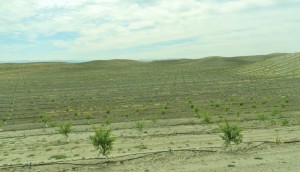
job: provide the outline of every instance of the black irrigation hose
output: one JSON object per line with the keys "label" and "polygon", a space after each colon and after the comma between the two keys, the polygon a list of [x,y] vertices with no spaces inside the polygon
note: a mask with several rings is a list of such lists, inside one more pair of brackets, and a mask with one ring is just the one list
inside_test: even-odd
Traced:
{"label": "black irrigation hose", "polygon": [[[94,158],[84,159],[87,160],[98,160],[96,159],[102,160],[106,160],[102,162],[92,163],[80,163],[62,162],[54,162],[44,163],[32,164],[31,167],[39,166],[54,165],[66,165],[83,166],[100,165],[114,163],[122,163],[125,161],[131,161],[137,159],[143,158],[149,156],[157,154],[169,152],[171,153],[177,151],[175,152],[184,151],[193,151],[206,152],[210,153],[219,152],[215,150],[208,150],[202,149],[204,150],[192,148],[185,148],[183,149],[174,149],[164,150],[153,152],[137,153],[120,156],[116,157],[112,157],[111,159],[114,159],[128,157],[132,156],[141,155],[139,156],[125,159],[121,160],[108,160],[105,158]],[[23,167],[24,168],[29,166],[28,164],[22,165],[18,164],[20,165],[11,165],[3,167],[4,166],[0,167],[0,169],[8,169],[12,168]]]}
{"label": "black irrigation hose", "polygon": [[300,141],[300,140],[294,140],[292,141],[287,141],[275,143],[274,141],[259,141],[245,142],[242,143],[249,143],[260,142],[260,144],[253,146],[249,148],[242,149],[242,151],[249,151],[251,149],[256,148],[262,145],[267,144],[279,144],[277,145],[282,144],[288,144],[299,143]]}
{"label": "black irrigation hose", "polygon": [[[121,160],[109,160],[105,158],[95,158],[83,159],[86,160],[94,160],[98,159],[101,160],[105,160],[104,162],[90,163],[81,163],[61,162],[56,162],[44,163],[32,164],[31,167],[39,166],[56,165],[64,165],[83,166],[100,165],[114,163],[124,163],[124,161],[131,161],[136,159],[145,158],[145,157],[157,154],[170,152],[168,153],[184,151],[201,152],[212,153],[221,152],[223,151],[193,148],[182,148],[180,149],[174,149],[164,150],[153,152],[137,153],[124,155],[115,157],[111,157],[111,159],[114,159],[128,157],[132,156],[141,155],[141,156],[134,157]],[[249,148],[243,149],[240,151],[247,151],[251,149],[256,148],[262,145],[267,144],[277,144],[271,141],[253,141],[251,142],[243,142],[245,143],[249,143],[260,142],[260,144],[253,146]],[[0,169],[8,169],[20,167],[24,168],[30,166],[27,164],[25,165],[14,165],[4,166],[6,167],[1,166]],[[280,144],[286,144],[299,143],[300,141],[300,140],[296,140],[292,141],[280,142]],[[207,147],[210,148],[222,148],[220,147]],[[80,160],[74,160],[77,161],[82,161]]]}

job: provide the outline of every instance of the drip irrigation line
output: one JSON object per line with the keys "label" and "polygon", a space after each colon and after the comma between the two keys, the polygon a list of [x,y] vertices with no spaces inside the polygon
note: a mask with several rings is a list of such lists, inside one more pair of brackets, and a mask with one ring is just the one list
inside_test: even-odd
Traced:
{"label": "drip irrigation line", "polygon": [[[228,151],[212,150],[207,149],[208,148],[223,148],[221,147],[205,147],[207,148],[206,149],[202,148],[187,148],[175,149],[163,150],[152,152],[135,153],[119,156],[109,158],[111,159],[104,158],[98,157],[100,158],[92,158],[84,159],[85,161],[90,160],[102,160],[102,162],[90,163],[82,163],[62,162],[55,162],[43,163],[31,164],[31,167],[43,166],[56,165],[64,165],[83,166],[102,165],[106,164],[119,163],[123,163],[127,161],[130,161],[147,157],[148,156],[164,153],[182,152],[187,151],[195,152],[212,153],[218,153],[218,152],[222,153],[226,153]],[[251,143],[260,142],[260,144],[244,149],[239,150],[241,151],[247,151],[265,144],[271,144],[269,143],[277,144],[271,141],[252,141],[250,142],[242,142],[245,143]],[[21,165],[20,163],[19,165],[15,165],[1,166],[0,169],[23,168],[29,168],[29,164]],[[292,141],[288,141],[282,142],[279,144],[286,144],[299,143],[300,141],[300,140],[294,140]],[[83,161],[83,159],[79,159],[81,160],[72,160],[75,161]],[[124,159],[119,159],[121,158],[126,158]],[[132,157],[132,156],[136,156],[137,157]]]}

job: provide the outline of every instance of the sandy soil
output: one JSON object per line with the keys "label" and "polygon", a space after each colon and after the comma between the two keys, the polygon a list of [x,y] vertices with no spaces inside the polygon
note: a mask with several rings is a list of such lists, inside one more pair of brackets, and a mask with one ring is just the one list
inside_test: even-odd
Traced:
{"label": "sandy soil", "polygon": [[[117,139],[113,150],[107,159],[98,155],[91,143],[88,136],[93,135],[92,126],[75,126],[68,142],[53,129],[42,129],[0,132],[0,171],[29,171],[28,165],[31,161],[32,166],[31,171],[129,171],[244,171],[300,171],[300,125],[283,126],[279,125],[270,126],[261,121],[249,121],[241,122],[240,125],[244,127],[243,135],[244,135],[243,143],[237,146],[232,146],[232,150],[224,150],[217,123],[208,124],[204,124],[195,118],[185,119],[159,120],[156,124],[150,121],[146,121],[146,127],[143,132],[139,132],[135,127],[135,122],[114,123],[109,126],[113,129],[113,134]],[[64,159],[56,159],[51,156],[56,155],[64,155]],[[276,138],[280,144],[275,144]]]}

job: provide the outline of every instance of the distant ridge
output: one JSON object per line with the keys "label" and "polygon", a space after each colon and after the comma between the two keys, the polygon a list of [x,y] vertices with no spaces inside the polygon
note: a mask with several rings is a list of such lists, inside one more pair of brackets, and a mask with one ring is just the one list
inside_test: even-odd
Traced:
{"label": "distant ridge", "polygon": [[58,62],[63,63],[82,63],[87,61],[71,60],[56,60],[46,61],[30,60],[19,60],[17,61],[0,61],[0,64],[19,64],[34,63],[60,63]]}
{"label": "distant ridge", "polygon": [[207,60],[211,60],[224,59],[222,60],[228,59],[226,60],[233,58],[236,60],[240,60],[249,61],[249,62],[253,61],[253,58],[256,58],[256,60],[259,60],[272,57],[286,55],[290,53],[270,53],[272,54],[260,55],[240,56],[234,56],[230,57],[224,56],[212,56],[202,57],[195,59],[184,58],[180,59],[175,59],[151,60],[141,60],[121,59],[101,60],[52,60],[48,61],[28,60],[24,60],[10,61],[8,60],[4,61],[0,61],[0,64],[17,64],[36,63],[54,63],[58,62],[65,63],[81,63],[85,64],[96,63],[115,62],[123,63],[128,62],[143,62],[147,63],[156,62],[176,62],[180,61],[184,62],[188,61]]}

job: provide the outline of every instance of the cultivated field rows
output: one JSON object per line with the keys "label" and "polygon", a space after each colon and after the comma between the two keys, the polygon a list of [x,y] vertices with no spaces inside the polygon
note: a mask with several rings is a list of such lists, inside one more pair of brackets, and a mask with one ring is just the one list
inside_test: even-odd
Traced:
{"label": "cultivated field rows", "polygon": [[[217,123],[209,124],[199,123],[199,119],[191,118],[189,119],[159,120],[156,124],[151,121],[147,121],[144,130],[140,131],[135,128],[135,124],[131,122],[114,123],[109,126],[113,131],[113,135],[118,138],[109,159],[113,160],[119,157],[126,156],[130,157],[136,154],[164,151],[176,151],[180,150],[184,151],[193,150],[204,150],[222,153],[224,150]],[[97,158],[97,153],[90,143],[89,136],[93,134],[91,126],[79,125],[74,128],[74,132],[70,136],[70,142],[66,142],[63,137],[51,129],[41,129],[5,132],[1,133],[0,138],[2,142],[1,147],[1,153],[3,157],[0,161],[2,169],[10,167],[20,167],[20,169],[26,170],[25,163],[30,163],[37,165],[46,164],[50,162],[72,162],[75,164],[90,163],[103,160]],[[264,143],[277,149],[283,146],[287,142],[300,142],[299,124],[283,127],[279,125],[275,126],[266,125],[259,121],[245,121],[240,124],[244,127],[244,140],[242,144],[238,146],[233,146],[233,148],[243,152],[253,148],[255,150],[257,145]],[[60,159],[50,158],[56,155],[63,155],[67,156],[62,160]],[[224,167],[231,163],[232,160],[228,159]],[[276,139],[280,139],[280,143],[275,145]],[[144,166],[150,168],[155,168],[155,166]]]}
{"label": "cultivated field rows", "polygon": [[[8,64],[0,64],[0,171],[26,171],[30,162],[34,165],[32,170],[41,171],[48,169],[52,171],[108,171],[208,171],[213,167],[215,171],[233,170],[240,171],[269,171],[281,169],[281,171],[297,171],[300,157],[299,139],[300,109],[300,53],[293,54],[276,54],[263,56],[226,58],[214,57],[195,60],[180,60],[145,62],[138,62],[122,60],[106,61],[98,61],[78,64],[56,63]],[[101,125],[110,128],[116,140],[113,150],[107,159],[98,155],[91,142],[90,137],[94,132],[94,127]],[[232,146],[232,151],[224,150],[220,127],[225,121],[237,124],[243,128],[243,142],[237,146]],[[72,130],[69,137],[69,143],[57,130],[67,121],[72,121]]]}

